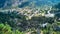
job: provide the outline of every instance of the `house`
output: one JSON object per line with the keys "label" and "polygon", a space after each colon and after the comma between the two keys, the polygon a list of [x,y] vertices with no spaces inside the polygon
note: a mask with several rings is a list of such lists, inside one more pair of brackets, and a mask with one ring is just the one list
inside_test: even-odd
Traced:
{"label": "house", "polygon": [[51,6],[50,10],[47,11],[47,14],[44,14],[46,15],[44,16],[49,18],[50,17],[54,17],[56,15],[52,13],[49,12],[53,9],[52,8]]}

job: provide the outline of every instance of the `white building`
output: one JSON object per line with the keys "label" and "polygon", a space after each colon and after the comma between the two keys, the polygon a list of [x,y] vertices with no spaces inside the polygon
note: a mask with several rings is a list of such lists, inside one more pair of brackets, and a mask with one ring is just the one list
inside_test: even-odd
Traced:
{"label": "white building", "polygon": [[52,8],[51,6],[50,11],[49,9],[47,13],[49,14],[45,14],[45,17],[54,17],[56,15],[49,12],[53,9]]}

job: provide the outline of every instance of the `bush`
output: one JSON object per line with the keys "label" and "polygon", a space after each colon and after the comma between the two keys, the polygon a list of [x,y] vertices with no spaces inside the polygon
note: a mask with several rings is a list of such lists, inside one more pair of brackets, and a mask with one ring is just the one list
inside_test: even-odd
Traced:
{"label": "bush", "polygon": [[8,24],[3,25],[5,24],[0,24],[0,34],[22,34],[24,33],[17,30],[14,30],[14,32]]}

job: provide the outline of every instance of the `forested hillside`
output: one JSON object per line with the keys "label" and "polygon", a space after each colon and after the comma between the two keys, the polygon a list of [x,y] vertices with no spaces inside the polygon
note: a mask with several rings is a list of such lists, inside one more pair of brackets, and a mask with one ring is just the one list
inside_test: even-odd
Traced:
{"label": "forested hillside", "polygon": [[0,34],[60,34],[60,0],[0,0]]}

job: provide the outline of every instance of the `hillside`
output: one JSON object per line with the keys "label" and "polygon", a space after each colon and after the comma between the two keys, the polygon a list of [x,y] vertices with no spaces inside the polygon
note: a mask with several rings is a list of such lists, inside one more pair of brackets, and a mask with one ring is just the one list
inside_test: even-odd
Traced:
{"label": "hillside", "polygon": [[60,34],[60,6],[59,8],[60,4],[60,0],[0,0],[0,34]]}

